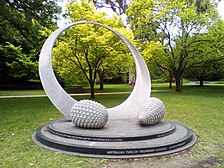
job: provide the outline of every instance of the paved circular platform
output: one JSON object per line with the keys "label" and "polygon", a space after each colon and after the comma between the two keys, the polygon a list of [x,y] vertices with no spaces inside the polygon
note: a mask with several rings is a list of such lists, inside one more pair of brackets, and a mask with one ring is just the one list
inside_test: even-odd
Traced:
{"label": "paved circular platform", "polygon": [[109,120],[105,128],[103,129],[83,129],[75,127],[69,120],[64,119],[60,119],[51,122],[37,129],[33,136],[33,138],[38,145],[48,149],[77,155],[93,157],[112,158],[132,158],[141,157],[162,155],[181,151],[190,147],[196,142],[196,137],[190,129],[180,124],[165,120],[162,121],[158,124],[150,126],[140,126],[137,121],[133,119],[125,120]]}
{"label": "paved circular platform", "polygon": [[162,121],[158,124],[150,126],[140,126],[137,122],[137,121],[133,119],[129,119],[128,121],[122,120],[109,120],[106,126],[102,129],[86,129],[75,127],[73,123],[68,120],[64,119],[60,119],[52,122],[48,124],[48,131],[52,133],[53,134],[69,138],[81,140],[94,141],[111,141],[109,142],[118,141],[131,141],[145,139],[151,139],[165,136],[170,134],[174,132],[176,127],[175,127],[174,123],[173,123],[169,121]]}

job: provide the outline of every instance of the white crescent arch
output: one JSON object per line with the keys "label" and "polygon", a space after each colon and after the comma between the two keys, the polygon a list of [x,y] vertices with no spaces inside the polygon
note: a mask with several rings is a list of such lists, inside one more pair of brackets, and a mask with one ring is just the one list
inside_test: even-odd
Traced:
{"label": "white crescent arch", "polygon": [[150,97],[151,89],[151,84],[149,72],[144,60],[141,55],[131,42],[125,37],[117,31],[110,27],[104,25],[100,23],[88,21],[81,21],[66,25],[58,29],[50,35],[43,45],[40,55],[39,64],[39,72],[41,81],[44,89],[48,97],[58,110],[66,116],[69,116],[71,108],[78,101],[74,99],[69,95],[65,92],[58,82],[54,74],[51,61],[53,47],[56,40],[62,32],[71,27],[76,25],[83,24],[92,24],[101,26],[111,31],[117,35],[127,46],[132,54],[134,58],[136,67],[136,82],[134,88],[129,96],[124,102],[117,106],[107,109],[109,114],[109,119],[120,119],[137,118],[137,111],[146,100]]}

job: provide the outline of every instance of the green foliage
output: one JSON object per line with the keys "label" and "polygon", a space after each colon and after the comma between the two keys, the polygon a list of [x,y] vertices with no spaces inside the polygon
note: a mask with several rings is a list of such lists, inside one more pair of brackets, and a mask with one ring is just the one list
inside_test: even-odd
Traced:
{"label": "green foliage", "polygon": [[24,79],[24,81],[31,79],[37,78],[38,71],[37,62],[36,60],[33,60],[33,56],[34,57],[36,53],[35,52],[31,50],[30,52],[31,52],[30,54],[26,54],[22,52],[22,48],[19,46],[20,47],[16,47],[12,44],[8,43],[5,46],[0,48],[0,52],[5,53],[3,54],[7,55],[7,58],[11,58],[8,60],[13,62],[6,62],[5,61],[6,65],[9,69],[8,68],[9,75],[11,75],[15,78],[16,78]]}
{"label": "green foliage", "polygon": [[97,9],[98,8],[108,8],[108,6],[114,11],[112,12],[116,12],[119,15],[121,15],[125,13],[127,8],[128,8],[128,5],[129,1],[127,0],[93,0],[93,2]]}
{"label": "green foliage", "polygon": [[192,68],[187,70],[184,76],[189,79],[198,80],[204,81],[202,80],[209,81],[216,81],[222,79],[224,76],[224,59],[223,59],[219,61],[215,60],[215,61],[213,60],[205,62],[197,66],[192,67]]}
{"label": "green foliage", "polygon": [[[192,46],[191,50],[195,50],[193,56],[192,54],[191,60],[200,63],[190,67],[185,75],[186,76],[192,79],[210,80],[214,81],[223,78],[224,72],[224,67],[223,69],[224,63],[224,56],[223,52],[224,50],[223,46],[224,46],[223,40],[222,38],[224,34],[223,27],[224,29],[224,22],[220,19],[213,24],[214,25],[207,30],[210,32],[200,37],[202,39],[209,39],[209,42],[213,44],[212,45],[208,43],[202,43],[196,44]],[[200,55],[204,59],[200,60],[200,59],[196,60],[195,58],[198,58],[194,55]]]}
{"label": "green foliage", "polygon": [[[109,76],[109,74],[125,73],[128,71],[129,60],[128,56],[130,55],[128,51],[126,46],[111,32],[104,28],[100,27],[96,25],[78,25],[66,31],[57,42],[57,46],[54,50],[54,57],[53,62],[55,70],[59,75],[67,84],[71,85],[73,80],[75,84],[82,82],[85,77],[93,92],[95,82],[98,74],[101,77]],[[93,4],[87,1],[83,1],[79,2],[74,0],[70,2],[67,7],[67,11],[66,18],[74,22],[76,21],[85,20],[99,22],[103,24],[107,25],[116,29],[123,34],[129,37],[133,40],[133,36],[130,30],[122,27],[124,26],[118,15],[111,18],[107,18],[105,12],[96,12]],[[94,96],[94,93],[91,94]]]}
{"label": "green foliage", "polygon": [[[131,26],[142,50],[144,57],[157,65],[167,78],[171,79],[176,78],[176,91],[181,91],[181,79],[186,71],[194,66],[198,65],[205,61],[211,60],[211,58],[215,59],[222,56],[222,54],[217,54],[217,49],[214,49],[213,43],[217,44],[218,36],[211,36],[214,35],[210,30],[220,21],[214,3],[201,3],[199,4],[191,2],[175,0],[174,1],[162,0],[158,1],[148,0],[137,1],[133,0],[131,3],[127,13],[131,22]],[[205,11],[203,5],[207,6]],[[198,9],[201,8],[201,11]]]}
{"label": "green foliage", "polygon": [[[11,1],[5,0],[7,1],[1,1],[0,6],[0,41],[1,49],[0,53],[1,59],[1,65],[0,69],[1,83],[7,83],[12,82],[19,81],[23,82],[30,79],[37,79],[37,66],[38,54],[44,41],[46,37],[46,33],[42,33],[45,31],[47,32],[47,29],[53,29],[56,27],[56,23],[58,15],[56,14],[60,13],[60,9],[55,1],[51,0],[42,0],[38,1],[32,0],[9,0]],[[9,50],[9,43],[11,48]],[[13,71],[12,68],[16,68]],[[14,49],[11,47],[14,46]],[[27,73],[27,75],[24,74]]]}

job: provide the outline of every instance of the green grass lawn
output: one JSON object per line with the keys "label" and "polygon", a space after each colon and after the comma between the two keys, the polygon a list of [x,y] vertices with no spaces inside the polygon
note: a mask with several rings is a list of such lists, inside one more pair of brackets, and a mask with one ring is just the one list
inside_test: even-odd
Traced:
{"label": "green grass lawn", "polygon": [[41,90],[0,90],[0,96],[13,96],[28,95],[45,95],[45,94],[44,90],[40,89]]}
{"label": "green grass lawn", "polygon": [[[128,92],[132,90],[133,88],[134,87],[127,84],[105,84],[104,86],[104,90],[99,90],[99,85],[95,85],[95,91],[96,93],[105,92]],[[29,95],[45,95],[45,93],[43,89],[35,90],[0,90],[0,96],[12,96]],[[84,87],[84,89],[86,93],[90,93],[90,87]]]}
{"label": "green grass lawn", "polygon": [[[104,90],[99,90],[99,85],[95,85],[95,91],[96,93],[107,92],[131,92],[133,88],[134,87],[127,84],[105,84],[104,86]],[[39,89],[35,90],[0,90],[0,96],[12,96],[29,95],[45,95],[45,93],[43,89]],[[168,88],[168,84],[152,84],[152,89],[157,90],[171,90]],[[86,93],[90,93],[90,87],[84,87],[84,89]]]}
{"label": "green grass lawn", "polygon": [[[46,150],[38,146],[32,141],[31,136],[35,130],[41,125],[47,123],[51,120],[63,117],[51,103],[46,96],[39,98],[20,98],[0,99],[0,167],[4,168],[19,167],[17,168],[32,167],[81,167],[85,168],[92,167],[97,167],[106,164],[107,160],[78,157]],[[211,157],[224,158],[224,85],[206,85],[205,87],[185,86],[183,92],[179,93],[175,93],[172,88],[169,92],[153,92],[152,96],[160,98],[164,102],[166,109],[166,113],[165,118],[176,122],[179,122],[193,129],[198,138],[196,145],[191,149],[190,154],[193,159]],[[117,94],[115,95],[97,95],[95,100],[103,103],[107,108],[121,103],[129,94]],[[155,85],[154,88],[157,88],[167,90],[167,85]],[[80,99],[89,98],[89,96],[76,96],[75,99]],[[117,86],[110,86],[116,88],[121,91],[123,90]],[[224,167],[222,163],[219,167]]]}

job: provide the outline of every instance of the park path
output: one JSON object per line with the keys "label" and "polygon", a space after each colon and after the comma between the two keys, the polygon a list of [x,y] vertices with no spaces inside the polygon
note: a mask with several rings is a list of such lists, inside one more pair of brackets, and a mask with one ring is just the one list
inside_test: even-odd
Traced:
{"label": "park path", "polygon": [[[27,98],[42,97],[47,97],[46,93],[45,95],[16,95],[4,96],[0,96],[0,99],[13,98]],[[130,92],[109,92],[95,93],[95,95],[105,95],[120,94],[129,94],[132,92],[128,91]],[[71,96],[88,95],[90,96],[90,93],[78,93],[76,94],[68,94]],[[169,90],[153,90],[150,92],[169,92]]]}

